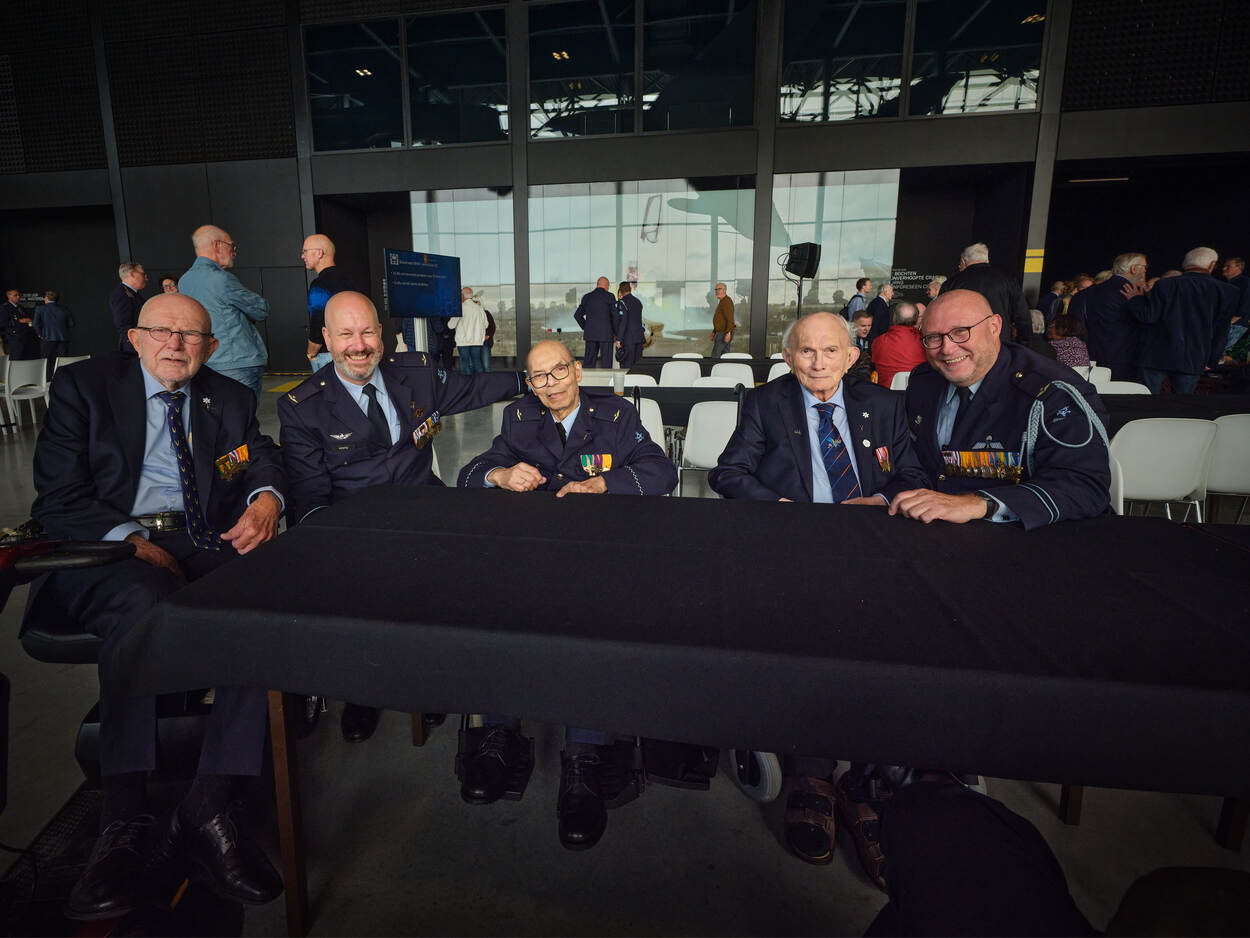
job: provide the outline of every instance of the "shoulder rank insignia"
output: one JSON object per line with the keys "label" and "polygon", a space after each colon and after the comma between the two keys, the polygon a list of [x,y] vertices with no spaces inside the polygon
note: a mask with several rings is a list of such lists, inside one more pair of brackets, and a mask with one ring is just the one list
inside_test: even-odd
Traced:
{"label": "shoulder rank insignia", "polygon": [[613,422],[616,422],[619,418],[621,412],[619,407],[613,415]]}
{"label": "shoulder rank insignia", "polygon": [[250,461],[249,456],[248,446],[245,444],[215,460],[215,466],[220,477],[227,482],[233,480],[246,468]]}
{"label": "shoulder rank insignia", "polygon": [[612,454],[582,454],[579,458],[583,470],[589,476],[594,477],[610,470],[612,466]]}

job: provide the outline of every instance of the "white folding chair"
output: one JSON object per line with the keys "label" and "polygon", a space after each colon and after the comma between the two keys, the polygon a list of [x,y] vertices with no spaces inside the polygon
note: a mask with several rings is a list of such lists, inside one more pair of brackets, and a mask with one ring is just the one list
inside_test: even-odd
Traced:
{"label": "white folding chair", "polygon": [[91,355],[83,355],[79,356],[60,356],[55,359],[53,369],[53,374],[62,366],[89,359]]}
{"label": "white folding chair", "polygon": [[438,457],[436,449],[431,444],[430,449],[432,460],[432,471],[435,477],[442,481]]}
{"label": "white folding chair", "polygon": [[624,377],[624,388],[639,386],[642,387],[653,387],[657,386],[657,382],[655,378],[650,375],[644,374],[633,375],[627,373]]}
{"label": "white folding chair", "polygon": [[1214,421],[1197,419],[1147,418],[1130,421],[1110,440],[1110,455],[1120,463],[1123,475],[1123,501],[1148,501],[1165,502],[1165,515],[1171,520],[1170,502],[1186,502],[1185,521],[1191,504],[1196,508],[1198,522],[1202,522],[1202,502],[1205,498],[1207,477],[1212,447],[1217,431]]}
{"label": "white folding chair", "polygon": [[721,375],[714,375],[712,376],[702,376],[697,378],[692,382],[691,386],[697,388],[735,388],[743,382],[740,379],[733,377]]}
{"label": "white folding chair", "polygon": [[782,376],[791,372],[790,366],[783,361],[772,364],[770,368],[767,380],[770,382],[776,378]]}
{"label": "white folding chair", "polygon": [[731,377],[743,384],[749,389],[755,386],[754,370],[751,365],[739,362],[718,362],[712,366],[710,375],[720,377]]}
{"label": "white folding chair", "polygon": [[1111,479],[1109,492],[1111,510],[1117,515],[1124,515],[1124,500],[1123,495],[1124,481],[1122,468],[1116,457],[1112,456],[1108,458],[1110,462]]}
{"label": "white folding chair", "polygon": [[16,427],[21,427],[21,418],[17,403],[24,400],[29,402],[32,423],[38,422],[34,403],[34,398],[44,398],[46,407],[48,400],[48,384],[46,378],[46,359],[41,358],[21,361],[15,361],[10,358],[6,363],[4,393]]}
{"label": "white folding chair", "polygon": [[910,372],[901,371],[895,373],[891,381],[890,390],[905,390],[908,386],[910,376]]}
{"label": "white folding chair", "polygon": [[687,352],[680,353],[676,353],[671,356],[674,359],[700,359],[704,357],[701,353]]}
{"label": "white folding chair", "polygon": [[678,469],[679,476],[678,495],[683,493],[684,473],[689,470],[706,471],[715,467],[736,427],[738,407],[735,401],[703,401],[692,405],[686,430],[685,443]]}
{"label": "white folding chair", "polygon": [[1111,368],[1103,366],[1090,366],[1087,376],[1087,380],[1096,386],[1102,383],[1112,381]]}
{"label": "white folding chair", "polygon": [[770,355],[770,359],[775,360],[780,360],[784,358],[783,352],[777,352]]}
{"label": "white folding chair", "polygon": [[643,428],[655,443],[665,449],[665,431],[661,411],[659,405],[655,400],[648,398],[641,398],[638,403],[639,415]]}
{"label": "white folding chair", "polygon": [[720,357],[723,359],[745,359],[749,360],[753,357],[750,353],[740,352],[724,352]]}
{"label": "white folding chair", "polygon": [[1150,389],[1146,386],[1137,382],[1109,380],[1094,383],[1095,389],[1099,394],[1151,394]]}
{"label": "white folding chair", "polygon": [[659,386],[664,387],[688,387],[693,386],[693,382],[702,375],[701,367],[697,362],[685,361],[670,361],[662,364]]}
{"label": "white folding chair", "polygon": [[[1234,523],[1240,523],[1250,497],[1250,414],[1234,414],[1218,418],[1214,421],[1217,431],[1212,450],[1206,488],[1209,494],[1234,495],[1242,497],[1242,504]],[[1214,519],[1208,511],[1208,518]]]}

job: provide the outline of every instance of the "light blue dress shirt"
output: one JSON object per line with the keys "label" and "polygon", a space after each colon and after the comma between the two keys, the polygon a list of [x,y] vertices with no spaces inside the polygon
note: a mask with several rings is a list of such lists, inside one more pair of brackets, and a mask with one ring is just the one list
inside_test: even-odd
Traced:
{"label": "light blue dress shirt", "polygon": [[[570,434],[574,423],[580,410],[580,399],[578,405],[562,420],[558,422],[564,427],[566,440]],[[484,479],[485,487],[490,488],[496,487],[488,479]],[[501,468],[511,468],[509,467],[500,467],[496,466],[486,472],[487,476],[496,469]]]}
{"label": "light blue dress shirt", "polygon": [[[185,511],[179,471],[166,421],[167,407],[158,394],[167,389],[140,364],[145,393],[145,438],[141,471],[134,502],[130,512],[132,517],[174,511]],[[117,525],[104,536],[104,541],[121,541],[135,532],[148,538],[148,530],[133,520]],[[186,384],[177,389],[184,393],[182,404],[182,420],[190,452],[194,455],[195,444],[191,416],[191,401]],[[272,492],[285,507],[283,498],[274,488],[267,486],[254,490],[248,497],[248,505],[263,491]]]}
{"label": "light blue dress shirt", "polygon": [[236,276],[206,257],[199,257],[178,282],[179,291],[194,298],[203,305],[211,317],[212,331],[220,344],[213,357],[212,367],[219,372],[261,366],[267,364],[267,351],[259,333],[253,322],[267,319],[270,313],[270,304],[266,299],[246,288]]}
{"label": "light blue dress shirt", "polygon": [[[948,383],[948,391],[938,414],[936,429],[940,449],[945,449],[949,444],[960,405],[955,385]],[[992,499],[998,504],[998,510],[988,520],[995,522],[1008,522],[1018,520],[1018,516],[991,492],[977,489],[976,493]],[[970,392],[969,405],[982,384],[982,380],[968,386]]]}
{"label": "light blue dress shirt", "polygon": [[373,385],[377,391],[377,400],[390,429],[392,447],[399,439],[402,431],[398,412],[388,394],[379,368],[375,370],[370,380],[363,385],[358,385],[344,379],[335,368],[334,374],[362,411],[367,415],[369,399],[364,392],[365,385]]}
{"label": "light blue dress shirt", "polygon": [[[805,406],[808,429],[807,435],[812,462],[813,501],[819,503],[832,503],[832,489],[820,447],[818,428],[820,414],[815,405],[821,403],[807,388],[800,386]],[[833,423],[846,447],[857,482],[859,482],[859,475],[843,398],[843,388],[841,383],[827,403],[834,403]],[[861,484],[861,495],[867,495],[862,490]]]}

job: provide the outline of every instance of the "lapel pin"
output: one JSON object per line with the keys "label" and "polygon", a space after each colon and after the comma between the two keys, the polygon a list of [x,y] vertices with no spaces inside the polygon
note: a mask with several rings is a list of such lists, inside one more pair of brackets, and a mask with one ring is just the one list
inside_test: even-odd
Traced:
{"label": "lapel pin", "polygon": [[866,412],[862,412],[862,417],[866,419],[870,416],[869,412],[865,411]]}
{"label": "lapel pin", "polygon": [[863,439],[861,442],[865,448],[870,448],[872,443],[867,439]]}

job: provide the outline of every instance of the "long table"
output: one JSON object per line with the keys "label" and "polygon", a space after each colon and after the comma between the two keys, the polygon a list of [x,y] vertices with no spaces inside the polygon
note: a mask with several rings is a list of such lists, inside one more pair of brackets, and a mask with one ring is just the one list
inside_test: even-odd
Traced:
{"label": "long table", "polygon": [[[1107,517],[1024,532],[1016,526],[921,524],[877,510],[694,499],[597,498],[383,486],[342,502],[250,554],[177,592],[136,626],[119,648],[119,664],[130,693],[162,693],[227,683],[327,696],[400,711],[497,712],[710,745],[948,767],[992,776],[1237,796],[1250,794],[1250,593],[1244,588],[1248,546],[1215,526],[1187,527],[1159,519]],[[306,911],[292,747],[281,693],[270,693],[291,928],[300,931]],[[475,584],[470,603],[462,586],[471,568]],[[403,590],[377,590],[368,584],[405,583]]]}

